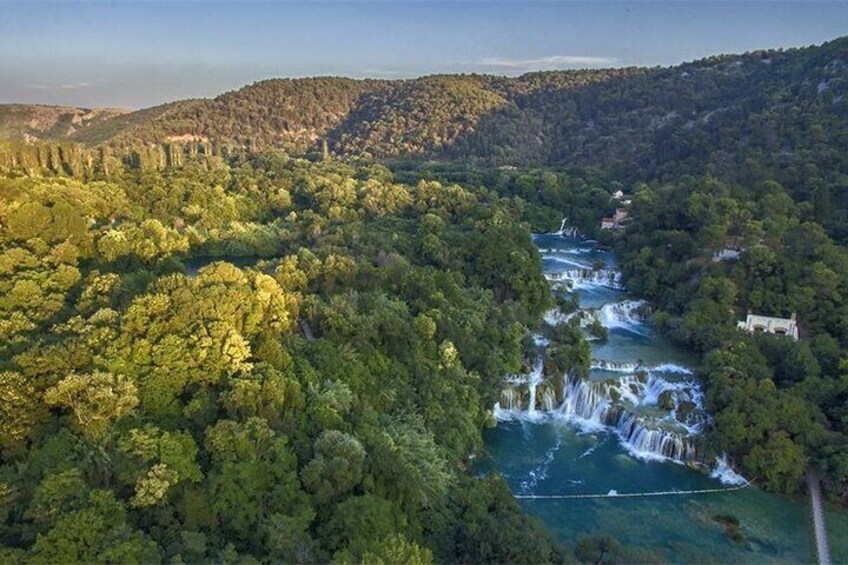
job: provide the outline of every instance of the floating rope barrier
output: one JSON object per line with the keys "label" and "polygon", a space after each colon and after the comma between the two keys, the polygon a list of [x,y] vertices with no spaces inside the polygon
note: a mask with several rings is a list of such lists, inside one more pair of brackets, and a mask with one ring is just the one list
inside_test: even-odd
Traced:
{"label": "floating rope barrier", "polygon": [[516,494],[512,495],[517,499],[545,500],[552,499],[582,499],[605,498],[633,498],[684,495],[730,492],[744,489],[750,485],[752,481],[748,481],[743,484],[729,487],[708,489],[690,490],[681,490],[627,493],[619,493],[612,491],[607,493],[583,494],[563,494],[541,495],[532,494],[526,495]]}

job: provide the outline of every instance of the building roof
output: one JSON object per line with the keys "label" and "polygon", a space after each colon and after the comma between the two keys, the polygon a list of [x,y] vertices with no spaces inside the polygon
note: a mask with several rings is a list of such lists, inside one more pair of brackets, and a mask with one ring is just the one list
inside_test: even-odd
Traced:
{"label": "building roof", "polygon": [[738,322],[737,327],[750,332],[763,331],[768,333],[789,335],[798,341],[799,337],[799,329],[796,318],[794,313],[789,319],[749,314],[748,313],[746,320]]}

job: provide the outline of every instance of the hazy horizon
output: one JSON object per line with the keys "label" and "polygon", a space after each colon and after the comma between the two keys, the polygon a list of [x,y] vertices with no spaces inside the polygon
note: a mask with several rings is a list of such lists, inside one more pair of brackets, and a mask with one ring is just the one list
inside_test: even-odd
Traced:
{"label": "hazy horizon", "polygon": [[264,79],[315,76],[392,79],[451,73],[480,73],[513,76],[532,71],[637,66],[668,66],[713,55],[818,44],[843,36],[848,30],[848,10],[843,2],[788,1],[784,2],[528,2],[516,0],[501,2],[243,2],[122,2],[0,3],[0,102],[137,109],[180,99],[210,97]]}

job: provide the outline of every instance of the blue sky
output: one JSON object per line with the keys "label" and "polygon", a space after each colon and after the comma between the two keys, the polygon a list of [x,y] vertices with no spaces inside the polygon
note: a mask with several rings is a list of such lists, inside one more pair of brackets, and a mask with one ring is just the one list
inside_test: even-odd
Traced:
{"label": "blue sky", "polygon": [[719,53],[816,44],[848,33],[848,3],[806,1],[758,2],[657,2],[622,0],[615,2],[444,1],[248,2],[23,2],[0,1],[0,101],[139,108],[181,98],[212,96],[264,78],[327,75],[386,78],[402,78],[434,73],[475,72],[515,75],[529,70],[638,65],[668,65]]}

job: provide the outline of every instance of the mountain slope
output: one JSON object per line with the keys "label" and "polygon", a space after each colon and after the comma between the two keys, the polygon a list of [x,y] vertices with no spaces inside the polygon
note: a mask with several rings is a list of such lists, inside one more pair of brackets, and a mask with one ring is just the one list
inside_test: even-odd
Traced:
{"label": "mountain slope", "polygon": [[89,129],[116,117],[129,113],[128,110],[102,108],[96,109],[60,106],[12,104],[0,104],[0,140],[59,140]]}
{"label": "mountain slope", "polygon": [[312,78],[308,79],[275,79],[260,82],[209,100],[182,101],[137,112],[102,124],[95,135],[79,135],[74,140],[89,144],[108,143],[120,146],[130,146],[138,142],[151,143],[167,141],[202,140],[260,148],[276,147],[294,151],[304,151],[314,146],[315,141],[349,114],[362,94],[384,84],[379,81],[365,81],[337,78]]}
{"label": "mountain slope", "polygon": [[[845,146],[848,84],[848,40],[840,39],[818,47],[785,51],[761,51],[738,56],[720,56],[665,69],[656,68],[576,89],[538,89],[519,100],[520,112],[505,110],[482,119],[475,134],[459,141],[450,151],[450,156],[502,164],[560,164],[591,165],[616,163],[635,166],[660,175],[665,164],[673,162],[699,166],[711,161],[747,157],[760,152],[769,152],[769,159],[790,159],[800,153]],[[527,151],[527,138],[537,139],[531,154]]]}
{"label": "mountain slope", "polygon": [[[190,100],[96,120],[85,127],[60,127],[58,117],[37,129],[45,139],[65,138],[91,145],[106,143],[121,147],[166,141],[201,140],[256,149],[277,148],[295,153],[316,149],[323,140],[338,154],[383,158],[412,157],[445,158],[495,165],[614,165],[661,177],[669,166],[683,166],[701,170],[713,164],[741,163],[753,157],[777,166],[797,160],[825,162],[829,153],[846,147],[848,136],[848,37],[814,47],[720,56],[667,68],[601,70],[533,73],[514,78],[475,75],[449,75],[390,81],[335,78],[277,79],[259,82],[209,100]],[[1,131],[20,131],[21,112],[44,113],[36,107],[23,107],[0,114]]]}

